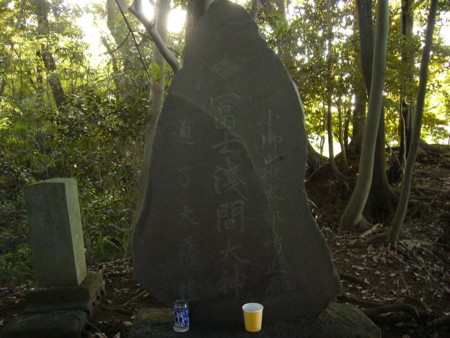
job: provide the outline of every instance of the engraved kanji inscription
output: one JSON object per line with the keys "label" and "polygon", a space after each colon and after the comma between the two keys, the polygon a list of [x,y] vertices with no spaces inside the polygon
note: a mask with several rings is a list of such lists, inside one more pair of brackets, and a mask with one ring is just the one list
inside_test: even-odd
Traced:
{"label": "engraved kanji inscription", "polygon": [[243,233],[245,232],[244,223],[244,203],[241,199],[236,201],[222,203],[217,209],[217,229],[219,232],[226,231],[230,231],[237,230]]}
{"label": "engraved kanji inscription", "polygon": [[234,293],[237,299],[239,296],[239,290],[244,287],[246,277],[239,268],[239,267],[235,265],[233,269],[225,269],[222,274],[219,280],[216,284],[218,288],[218,291],[222,293],[227,295],[233,293]]}
{"label": "engraved kanji inscription", "polygon": [[[236,152],[236,146],[237,144],[241,144],[241,142],[239,139],[235,138],[226,131],[224,131],[224,140],[221,142],[210,146],[214,149],[218,149],[221,154],[224,154]],[[235,147],[232,146],[234,145]]]}
{"label": "engraved kanji inscription", "polygon": [[189,119],[185,118],[186,119],[177,119],[172,125],[172,129],[171,136],[173,141],[190,145],[196,144],[196,142],[193,137],[192,132],[192,123]]}
{"label": "engraved kanji inscription", "polygon": [[248,198],[243,194],[242,189],[246,184],[243,180],[240,175],[240,170],[238,165],[232,162],[230,158],[226,156],[226,161],[225,165],[221,166],[217,166],[214,174],[215,188],[216,193],[221,194],[226,191],[234,190],[236,192],[245,200]]}
{"label": "engraved kanji inscription", "polygon": [[178,224],[189,223],[195,225],[201,224],[199,223],[201,222],[194,221],[190,216],[194,211],[193,209],[185,205],[183,205],[183,210],[179,215],[180,219],[178,223]]}
{"label": "engraved kanji inscription", "polygon": [[228,260],[233,260],[238,262],[242,264],[247,264],[250,262],[247,259],[240,257],[238,253],[239,249],[242,249],[242,245],[233,245],[231,239],[232,238],[228,238],[227,243],[227,247],[219,252],[224,255],[223,256],[219,263],[224,262]]}
{"label": "engraved kanji inscription", "polygon": [[181,247],[179,254],[180,258],[180,265],[185,266],[189,266],[196,265],[197,261],[195,255],[194,239],[192,235],[188,237],[183,239]]}

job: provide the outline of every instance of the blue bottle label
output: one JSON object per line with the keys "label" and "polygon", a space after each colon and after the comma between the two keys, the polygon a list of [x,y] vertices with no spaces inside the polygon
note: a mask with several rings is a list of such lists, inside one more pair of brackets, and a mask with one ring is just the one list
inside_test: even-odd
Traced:
{"label": "blue bottle label", "polygon": [[184,328],[189,327],[189,309],[184,309],[186,310],[175,310],[174,313],[174,327],[180,328]]}

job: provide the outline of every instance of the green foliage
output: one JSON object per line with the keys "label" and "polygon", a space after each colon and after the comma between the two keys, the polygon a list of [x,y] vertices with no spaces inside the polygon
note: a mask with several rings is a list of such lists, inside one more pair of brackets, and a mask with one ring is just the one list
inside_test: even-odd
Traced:
{"label": "green foliage", "polygon": [[[73,22],[78,14],[68,10],[55,0],[50,7],[48,30],[44,31],[36,23],[32,7],[13,8],[5,15],[0,14],[0,21],[10,46],[0,47],[2,58],[8,60],[8,64],[1,63],[4,88],[4,95],[0,99],[0,222],[0,285],[13,285],[31,277],[31,255],[28,234],[28,225],[23,198],[23,187],[28,184],[54,177],[72,177],[77,178],[88,262],[108,261],[125,255],[128,248],[128,238],[132,224],[138,177],[142,157],[143,141],[143,121],[148,108],[148,96],[144,81],[138,73],[143,73],[142,65],[131,55],[126,55],[116,72],[104,67],[92,69],[87,60],[78,27]],[[65,106],[56,109],[49,84],[56,76],[61,82],[65,93]],[[57,63],[57,72],[49,72],[44,64],[40,53],[42,45],[47,46]],[[20,19],[20,12],[30,15],[26,25]]]}
{"label": "green foliage", "polygon": [[23,204],[23,198],[16,193],[11,192],[12,189],[7,186],[2,185],[0,191],[0,285],[17,285],[31,278],[31,251],[29,243],[25,210]]}

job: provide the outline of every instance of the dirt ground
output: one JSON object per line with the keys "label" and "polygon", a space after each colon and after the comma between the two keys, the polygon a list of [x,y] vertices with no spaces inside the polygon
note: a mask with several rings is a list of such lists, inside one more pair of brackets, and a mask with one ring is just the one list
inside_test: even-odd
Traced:
{"label": "dirt ground", "polygon": [[[441,151],[421,153],[416,167],[407,218],[401,233],[401,240],[396,248],[380,243],[372,243],[365,238],[349,233],[337,234],[338,222],[350,194],[340,182],[329,175],[318,172],[307,179],[307,190],[313,213],[328,243],[343,285],[343,293],[337,297],[337,302],[349,302],[361,308],[383,331],[383,337],[450,337],[450,182],[450,147],[440,147]],[[88,324],[87,337],[127,337],[129,331],[138,310],[144,307],[163,307],[143,290],[133,278],[132,264],[130,258],[90,266],[90,270],[102,273],[106,282],[106,297],[99,305]],[[0,327],[22,312],[26,305],[25,295],[29,284],[15,287],[0,288]],[[384,231],[390,223],[386,222],[375,229],[375,234]]]}

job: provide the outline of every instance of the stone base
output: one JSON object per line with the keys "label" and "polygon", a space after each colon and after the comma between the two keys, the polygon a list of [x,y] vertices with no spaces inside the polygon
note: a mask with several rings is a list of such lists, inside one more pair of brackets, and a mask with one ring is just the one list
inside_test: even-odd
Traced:
{"label": "stone base", "polygon": [[46,338],[53,337],[76,338],[80,338],[87,322],[87,314],[83,311],[74,311],[70,312],[58,311],[54,312],[37,314],[26,314],[18,317],[10,321],[0,332],[0,337],[5,338]]}
{"label": "stone base", "polygon": [[[190,330],[183,335],[198,337],[242,337],[246,336],[271,337],[340,337],[351,337],[372,338],[381,337],[381,331],[361,310],[350,304],[330,303],[330,305],[321,313],[317,319],[311,320],[299,319],[296,323],[290,322],[265,323],[263,315],[263,327],[261,331],[257,333],[247,333],[244,329],[243,319],[241,329],[229,328],[224,328],[220,330],[204,327],[198,327],[191,321]],[[142,309],[138,314],[130,332],[129,338],[141,338],[155,336],[174,337],[180,334],[173,331],[173,315],[171,309]]]}
{"label": "stone base", "polygon": [[25,308],[25,313],[38,313],[61,310],[62,311],[68,311],[81,310],[91,314],[94,308],[105,293],[105,284],[101,274],[93,273],[89,273],[82,283],[78,286],[41,288],[28,292],[26,297],[30,304],[30,305]]}

